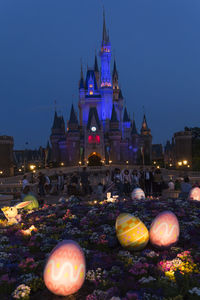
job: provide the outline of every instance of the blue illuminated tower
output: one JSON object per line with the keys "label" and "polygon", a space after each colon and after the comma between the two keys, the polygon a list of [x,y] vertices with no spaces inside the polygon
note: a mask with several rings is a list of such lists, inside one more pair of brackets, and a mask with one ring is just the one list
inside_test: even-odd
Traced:
{"label": "blue illuminated tower", "polygon": [[109,127],[109,121],[111,117],[113,100],[112,75],[111,77],[111,73],[110,71],[111,53],[111,46],[108,33],[106,29],[105,14],[105,12],[103,12],[103,32],[101,49],[100,53],[101,61],[101,71],[100,86],[100,90],[102,98],[102,114],[101,119],[102,119],[105,130],[108,131]]}

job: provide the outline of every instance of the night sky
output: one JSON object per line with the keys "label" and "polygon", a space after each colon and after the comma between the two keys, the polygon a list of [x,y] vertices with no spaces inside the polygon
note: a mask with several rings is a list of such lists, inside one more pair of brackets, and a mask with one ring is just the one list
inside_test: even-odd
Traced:
{"label": "night sky", "polygon": [[106,22],[110,37],[113,54],[115,54],[121,89],[130,115],[135,114],[137,128],[140,129],[144,110],[146,114],[148,124],[152,131],[153,143],[165,143],[167,139],[171,139],[173,133],[184,129],[184,126],[200,126],[200,0],[108,0],[103,2],[98,0],[0,0],[0,104],[0,134],[13,135],[15,143],[15,149],[25,149],[25,142],[30,143],[26,147],[35,149],[41,145],[45,146],[49,137],[54,115],[54,101],[57,100],[57,112],[63,114],[65,121],[69,116],[72,100],[75,106],[78,102],[78,83],[80,76],[80,61],[82,60],[85,72],[87,67],[93,66],[95,49],[99,52],[102,35],[102,3],[104,3],[106,14]]}

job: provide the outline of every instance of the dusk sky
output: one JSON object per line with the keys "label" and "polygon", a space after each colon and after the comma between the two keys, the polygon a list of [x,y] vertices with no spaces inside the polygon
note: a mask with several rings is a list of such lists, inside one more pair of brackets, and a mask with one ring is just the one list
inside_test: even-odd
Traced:
{"label": "dusk sky", "polygon": [[115,56],[119,75],[120,86],[130,115],[135,114],[137,129],[141,128],[143,113],[143,105],[146,114],[148,125],[151,129],[153,137],[153,143],[160,143],[165,144],[166,140],[171,138],[174,132],[183,130],[185,126],[192,127],[196,126],[200,127],[200,0],[104,0],[0,0],[0,109],[1,113],[0,124],[0,135],[10,135],[14,137],[15,149],[24,149],[27,141],[29,148],[35,148],[46,145],[49,138],[54,116],[54,101],[57,100],[57,112],[64,115],[65,123],[68,118],[72,100],[77,111],[78,95],[78,82],[80,78],[80,62],[82,58],[84,72],[88,66],[93,66],[95,49],[99,52],[102,35],[102,6],[104,3],[106,15],[106,25],[109,30],[112,52]]}

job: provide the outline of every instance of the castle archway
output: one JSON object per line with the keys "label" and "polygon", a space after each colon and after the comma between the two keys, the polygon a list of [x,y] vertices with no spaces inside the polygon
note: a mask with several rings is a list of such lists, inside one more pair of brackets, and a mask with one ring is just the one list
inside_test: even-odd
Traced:
{"label": "castle archway", "polygon": [[101,166],[102,164],[101,159],[102,161],[100,154],[96,152],[92,152],[88,157],[88,166]]}

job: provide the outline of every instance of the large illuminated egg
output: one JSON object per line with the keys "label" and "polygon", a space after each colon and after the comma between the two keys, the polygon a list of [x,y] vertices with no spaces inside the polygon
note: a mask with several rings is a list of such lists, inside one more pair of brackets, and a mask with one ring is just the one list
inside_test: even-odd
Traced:
{"label": "large illuminated egg", "polygon": [[79,245],[75,242],[71,240],[64,240],[57,245],[53,250],[50,255],[45,266],[44,272],[43,277],[44,275],[44,281],[46,286],[53,294],[61,296],[65,296],[70,295],[78,291],[84,283],[86,266],[84,254],[82,250]]}
{"label": "large illuminated egg", "polygon": [[179,231],[179,223],[177,218],[175,214],[169,211],[165,211],[161,213],[154,219],[154,220],[151,225],[149,233],[150,237],[150,241],[155,247],[159,247],[163,248],[172,246],[173,245],[178,241],[180,229]]}
{"label": "large illuminated egg", "polygon": [[116,230],[117,237],[121,245],[125,248],[132,250],[140,250],[144,248],[148,242],[149,240],[149,234],[148,230],[144,224],[140,219],[130,214],[126,213],[122,213],[117,217],[115,226]]}
{"label": "large illuminated egg", "polygon": [[188,199],[191,200],[193,200],[200,201],[200,188],[196,187],[194,188],[192,188],[189,193]]}
{"label": "large illuminated egg", "polygon": [[134,200],[136,199],[137,200],[141,200],[145,199],[145,195],[144,191],[140,188],[135,188],[132,192],[131,196],[133,201]]}
{"label": "large illuminated egg", "polygon": [[25,208],[26,210],[30,210],[39,208],[39,204],[38,201],[35,196],[31,195],[28,195],[24,197],[23,201],[31,201],[31,203],[27,206]]}

